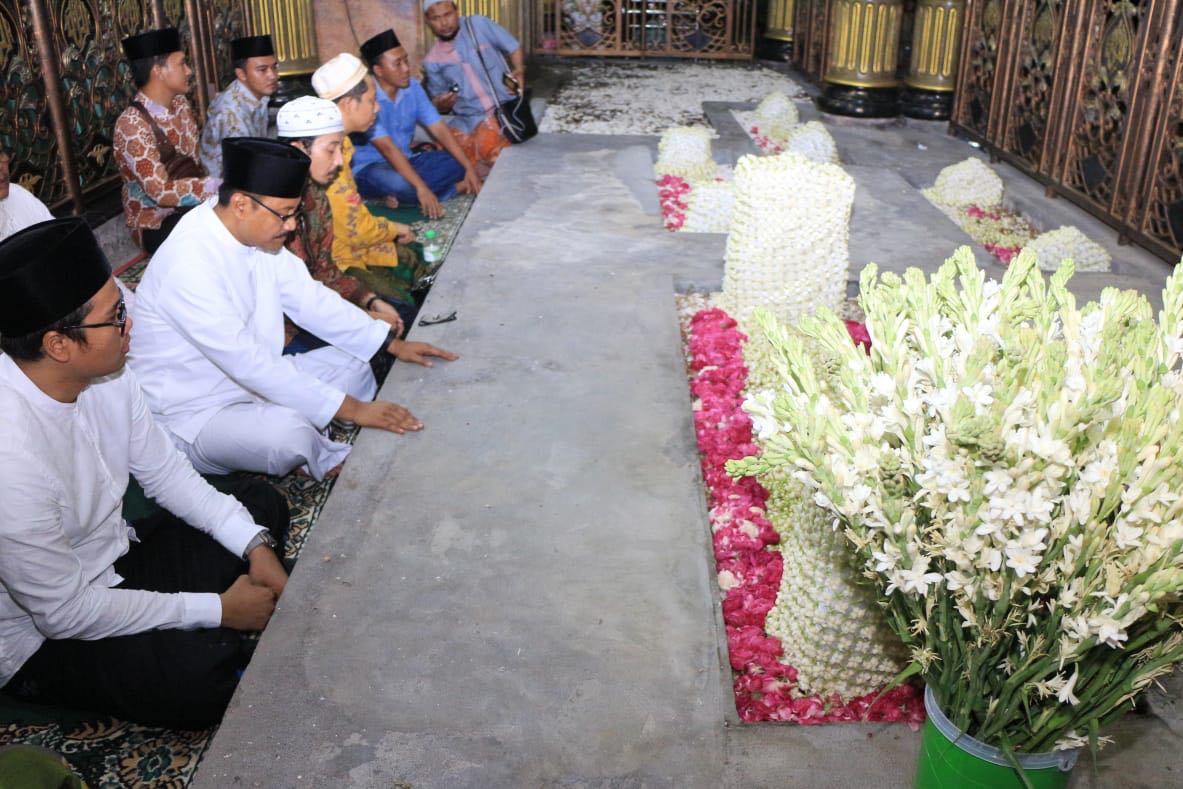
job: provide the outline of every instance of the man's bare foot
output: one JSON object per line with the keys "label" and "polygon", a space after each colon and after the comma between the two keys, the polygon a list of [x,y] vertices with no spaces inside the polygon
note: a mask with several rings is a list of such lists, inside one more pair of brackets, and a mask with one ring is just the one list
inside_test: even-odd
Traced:
{"label": "man's bare foot", "polygon": [[390,209],[394,209],[399,207],[399,201],[394,195],[388,195],[383,197],[382,201],[385,206]]}

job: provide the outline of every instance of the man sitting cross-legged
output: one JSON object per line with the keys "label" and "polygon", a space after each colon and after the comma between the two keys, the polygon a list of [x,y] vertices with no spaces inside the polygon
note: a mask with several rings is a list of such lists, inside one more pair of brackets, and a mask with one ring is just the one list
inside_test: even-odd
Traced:
{"label": "man sitting cross-legged", "polygon": [[[393,240],[372,244],[359,259],[347,258],[343,267],[334,258],[337,224],[329,193],[345,167],[342,149],[345,128],[341,112],[332,101],[304,95],[289,102],[279,111],[277,122],[279,139],[293,145],[310,156],[309,181],[305,188],[298,227],[287,242],[288,248],[304,260],[314,278],[338,292],[341,296],[364,309],[373,317],[388,322],[400,336],[415,317],[416,308],[412,292],[418,279],[431,272],[414,250]],[[358,198],[356,202],[369,230],[380,227],[379,222],[370,216]],[[342,228],[340,232],[349,233],[350,228]]]}
{"label": "man sitting cross-legged", "polygon": [[201,137],[200,151],[202,163],[210,175],[220,176],[222,171],[221,140],[231,137],[268,137],[269,116],[268,109],[269,99],[278,89],[278,67],[271,35],[259,35],[234,39],[230,43],[231,58],[233,62],[235,78],[210,104]]}
{"label": "man sitting cross-legged", "polygon": [[[157,253],[137,290],[133,313],[139,329],[132,341],[130,358],[153,412],[200,471],[211,474],[242,470],[281,475],[300,468],[321,480],[347,457],[351,445],[331,440],[324,432],[334,417],[366,427],[377,427],[399,433],[422,429],[421,423],[404,407],[385,401],[370,402],[377,386],[368,361],[380,352],[431,367],[430,357],[456,359],[456,355],[424,343],[405,342],[392,338],[389,324],[371,317],[310,277],[305,263],[284,248],[286,237],[295,229],[310,159],[294,146],[267,139],[232,138],[223,142],[224,182],[218,198],[188,213]],[[284,316],[331,345],[298,355],[283,356]]]}
{"label": "man sitting cross-legged", "polygon": [[[374,125],[378,113],[375,82],[359,59],[349,53],[341,53],[318,68],[311,80],[320,97],[334,102],[341,114],[345,134],[341,148],[343,165],[326,192],[331,207],[332,223],[331,255],[337,267],[346,271],[353,269],[371,272],[389,267],[393,271],[373,275],[381,278],[381,293],[405,304],[412,303],[412,288],[424,276],[435,272],[424,262],[420,247],[410,245],[416,234],[411,227],[371,214],[358,191],[351,167],[354,148],[350,135],[366,131]],[[396,290],[395,283],[403,283]]]}
{"label": "man sitting cross-legged", "polygon": [[154,253],[186,210],[216,194],[219,178],[209,177],[197,160],[199,137],[198,127],[186,95],[192,71],[187,62],[178,31],[174,27],[147,32],[124,39],[123,46],[138,91],[115,123],[112,148],[119,165],[125,219],[135,241],[149,254]]}
{"label": "man sitting cross-legged", "polygon": [[[144,724],[203,729],[219,721],[252,647],[236,631],[260,631],[267,623],[288,578],[273,548],[285,537],[289,513],[282,497],[266,483],[246,480],[234,492],[249,508],[204,482],[155,422],[131,371],[124,367],[132,325],[104,255],[83,219],[71,218],[37,223],[0,244],[0,454],[0,687],[17,698],[99,711]],[[130,473],[167,512],[129,525],[120,512]]]}
{"label": "man sitting cross-legged", "polygon": [[[368,198],[394,197],[400,205],[418,205],[427,217],[438,218],[444,214],[440,202],[459,192],[477,194],[481,184],[477,173],[417,80],[412,78],[407,54],[392,30],[387,30],[362,43],[361,52],[377,82],[379,110],[377,122],[364,134],[365,144],[358,149],[353,161],[353,171],[362,195]],[[444,150],[412,153],[411,144],[416,125],[422,125]]]}
{"label": "man sitting cross-legged", "polygon": [[[465,153],[485,176],[501,151],[511,144],[502,132],[495,113],[498,106],[525,93],[525,64],[523,51],[517,40],[503,27],[485,16],[471,14],[461,17],[454,0],[422,0],[426,22],[437,39],[423,58],[424,82],[433,102]],[[512,65],[512,72],[506,66],[507,56]]]}

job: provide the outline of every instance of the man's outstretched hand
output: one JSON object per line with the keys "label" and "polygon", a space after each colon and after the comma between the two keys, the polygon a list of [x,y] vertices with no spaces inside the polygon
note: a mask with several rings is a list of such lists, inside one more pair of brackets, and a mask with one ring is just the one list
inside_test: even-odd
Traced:
{"label": "man's outstretched hand", "polygon": [[458,354],[434,346],[423,342],[395,340],[388,347],[388,352],[395,356],[399,361],[415,363],[427,367],[433,367],[432,357],[438,358],[448,361],[453,361],[459,358]]}

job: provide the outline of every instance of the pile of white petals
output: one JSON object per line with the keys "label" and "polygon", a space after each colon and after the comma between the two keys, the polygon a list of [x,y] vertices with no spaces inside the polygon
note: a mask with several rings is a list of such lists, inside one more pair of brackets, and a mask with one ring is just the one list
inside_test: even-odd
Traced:
{"label": "pile of white petals", "polygon": [[940,206],[953,208],[973,205],[985,209],[1000,205],[1003,198],[1004,189],[1002,180],[988,165],[976,158],[971,157],[961,162],[944,168],[939,174],[933,187],[923,190],[924,195],[932,202]]}
{"label": "pile of white petals", "polygon": [[735,171],[735,203],[732,224],[726,247],[723,291],[719,304],[743,327],[757,308],[765,308],[782,321],[790,323],[822,306],[836,309],[845,294],[849,261],[849,225],[855,186],[853,179],[837,165],[816,163],[799,154],[788,152],[772,157],[742,156]]}
{"label": "pile of white petals", "polygon": [[674,126],[662,133],[658,148],[658,159],[654,166],[654,170],[658,177],[669,175],[680,177],[690,182],[713,179],[716,174],[717,167],[713,159],[712,146],[711,142],[715,135],[711,129],[694,126]]}
{"label": "pile of white petals", "polygon": [[1105,272],[1111,269],[1111,256],[1102,246],[1091,240],[1074,226],[1063,226],[1058,229],[1046,232],[1038,236],[1025,246],[1025,249],[1036,255],[1039,267],[1046,271],[1055,271],[1063,259],[1072,259],[1077,272]]}
{"label": "pile of white petals", "polygon": [[773,92],[766,96],[759,104],[752,115],[757,126],[772,139],[778,142],[787,140],[789,134],[799,123],[799,113],[794,101],[782,92]]}
{"label": "pile of white petals", "polygon": [[791,131],[784,146],[785,150],[798,153],[815,162],[837,164],[839,160],[838,151],[835,141],[820,121],[811,121],[795,127]]}
{"label": "pile of white petals", "polygon": [[753,318],[775,355],[777,386],[755,393],[745,402],[761,454],[727,465],[732,474],[788,474],[808,488],[850,543],[854,565],[876,583],[893,629],[911,651],[911,670],[922,676],[955,726],[992,746],[1031,754],[1096,742],[1096,728],[1125,714],[1135,696],[1183,660],[1183,307],[1183,271],[1168,278],[1157,323],[1144,296],[1111,288],[1080,309],[1066,286],[1074,270],[1069,260],[1046,282],[1032,253],[1024,251],[1009,265],[1001,284],[988,280],[964,246],[930,278],[912,268],[903,277],[868,266],[861,276],[860,299],[873,345],[869,355],[852,344],[844,323],[826,309],[800,320],[791,328],[762,312]]}
{"label": "pile of white petals", "polygon": [[730,178],[731,174],[727,168],[720,167],[716,179],[692,182],[692,188],[687,197],[687,208],[685,214],[685,224],[679,229],[684,232],[717,233],[727,233],[731,227],[735,198],[733,183]]}

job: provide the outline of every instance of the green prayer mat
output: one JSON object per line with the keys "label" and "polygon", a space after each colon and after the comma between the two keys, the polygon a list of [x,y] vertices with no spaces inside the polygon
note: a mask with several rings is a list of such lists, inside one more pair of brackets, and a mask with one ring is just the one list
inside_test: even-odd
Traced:
{"label": "green prayer mat", "polygon": [[472,195],[458,195],[442,203],[444,210],[444,216],[436,220],[427,219],[416,207],[402,207],[391,209],[379,203],[367,202],[367,206],[373,215],[401,223],[410,225],[415,229],[418,241],[423,242],[427,230],[434,230],[442,251],[441,259],[445,259],[456,237],[476,198]]}

